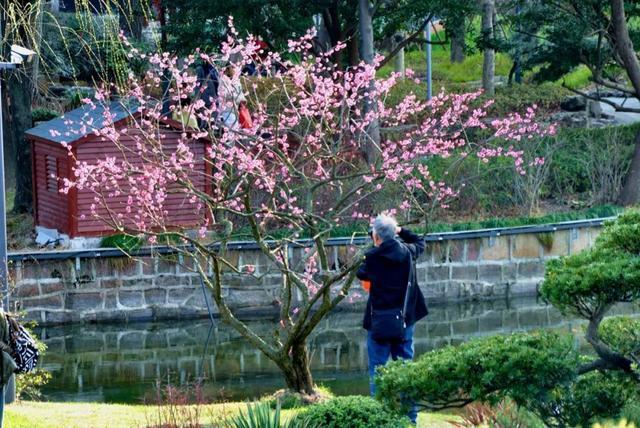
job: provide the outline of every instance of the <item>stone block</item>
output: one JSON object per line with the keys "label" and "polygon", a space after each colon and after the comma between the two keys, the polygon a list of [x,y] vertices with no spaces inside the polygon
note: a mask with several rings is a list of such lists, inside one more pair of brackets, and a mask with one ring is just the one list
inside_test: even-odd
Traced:
{"label": "stone block", "polygon": [[168,347],[168,343],[166,334],[161,331],[149,331],[145,339],[145,349],[162,349]]}
{"label": "stone block", "polygon": [[478,266],[478,278],[480,282],[496,283],[502,281],[502,265],[498,264],[482,264]]}
{"label": "stone block", "polygon": [[461,283],[460,292],[460,299],[470,299],[475,300],[479,298],[482,294],[483,289],[486,284],[479,282],[469,282],[467,283]]}
{"label": "stone block", "polygon": [[449,248],[447,242],[437,242],[431,245],[433,263],[438,264],[447,263],[450,261],[448,252]]}
{"label": "stone block", "polygon": [[140,350],[144,349],[145,334],[141,332],[129,332],[122,334],[119,339],[118,348],[120,351],[127,350]]}
{"label": "stone block", "polygon": [[[125,279],[119,280],[122,288],[126,289],[137,288],[135,289],[144,288],[149,288],[153,287],[153,278],[132,278],[130,279]],[[161,276],[155,279],[157,281]]]}
{"label": "stone block", "polygon": [[548,317],[550,324],[550,326],[556,326],[562,324],[566,320],[560,312],[560,311],[552,307],[548,307]]}
{"label": "stone block", "polygon": [[450,281],[448,282],[444,282],[444,302],[455,301],[460,299],[461,291],[463,284],[459,282],[455,281]]}
{"label": "stone block", "polygon": [[518,314],[518,310],[505,310],[502,314],[503,321],[502,322],[503,329],[506,331],[515,331],[519,329]]}
{"label": "stone block", "polygon": [[539,281],[525,281],[519,280],[518,282],[509,285],[509,296],[533,296],[537,295],[538,291]]}
{"label": "stone block", "polygon": [[[45,314],[44,319],[36,320],[48,324],[48,325],[53,324],[65,324],[71,322],[71,314],[67,312],[61,311],[45,311],[44,314]],[[48,347],[48,352],[51,352],[51,347]]]}
{"label": "stone block", "polygon": [[142,258],[138,258],[138,261],[141,266],[143,275],[151,275],[155,274],[155,269],[156,259],[153,257],[140,257]]}
{"label": "stone block", "polygon": [[103,308],[103,297],[101,293],[97,292],[72,292],[67,292],[66,303],[66,308],[71,310],[80,312],[97,310]]}
{"label": "stone block", "polygon": [[517,259],[531,259],[540,258],[542,249],[540,242],[535,234],[518,234],[511,237],[513,247],[512,250],[512,258]]}
{"label": "stone block", "polygon": [[495,284],[491,284],[491,287],[486,289],[487,292],[490,292],[490,294],[485,294],[485,297],[490,297],[493,299],[499,299],[508,297],[510,287],[509,283],[502,282]]}
{"label": "stone block", "polygon": [[105,292],[104,293],[104,309],[106,310],[110,310],[117,309],[118,307],[117,291],[115,290],[110,290]]}
{"label": "stone block", "polygon": [[59,280],[53,280],[49,281],[40,283],[40,289],[41,295],[45,295],[50,294],[61,292],[65,290],[65,285]]}
{"label": "stone block", "polygon": [[[207,305],[204,294],[200,291],[195,293],[185,302],[185,306],[195,308],[205,308],[206,310]],[[215,303],[212,298],[208,296],[209,303],[212,308],[216,307]]]}
{"label": "stone block", "polygon": [[427,282],[433,282],[448,281],[450,278],[450,265],[441,265],[439,266],[429,266],[427,270]]}
{"label": "stone block", "polygon": [[144,290],[144,297],[146,305],[162,305],[166,304],[167,294],[167,290],[158,288],[154,288],[152,289]]}
{"label": "stone block", "polygon": [[463,262],[465,254],[465,240],[453,240],[449,242],[449,258],[450,262]]}
{"label": "stone block", "polygon": [[30,283],[24,283],[19,285],[14,289],[13,294],[16,298],[33,297],[40,295],[40,290],[38,284],[34,282]]}
{"label": "stone block", "polygon": [[125,313],[127,322],[142,322],[151,321],[155,319],[154,310],[151,308],[139,308],[137,309],[127,310]]}
{"label": "stone block", "polygon": [[518,263],[518,279],[523,280],[535,278],[544,278],[545,267],[544,263],[540,261],[532,261],[530,262],[522,262]]}
{"label": "stone block", "polygon": [[110,279],[100,279],[100,288],[107,289],[118,288],[123,286],[123,281],[120,279],[116,278],[112,278]]}
{"label": "stone block", "polygon": [[540,327],[544,327],[548,325],[547,314],[546,308],[542,307],[543,308],[526,308],[520,309],[518,313],[519,325],[522,328]]}
{"label": "stone block", "polygon": [[441,302],[445,300],[445,287],[446,283],[430,283],[428,284],[421,284],[421,289],[425,298],[429,302]]}
{"label": "stone block", "polygon": [[482,241],[479,239],[471,239],[466,241],[466,254],[465,258],[467,262],[473,261],[477,261],[480,256],[481,245]]}
{"label": "stone block", "polygon": [[509,264],[504,264],[502,267],[502,281],[512,283],[510,282],[515,282],[517,278],[517,264],[515,263],[507,263]]}
{"label": "stone block", "polygon": [[468,280],[474,281],[478,279],[478,266],[474,264],[469,264],[461,266],[455,266],[455,265],[451,267],[451,280],[463,280],[470,281]]}
{"label": "stone block", "polygon": [[120,305],[128,307],[139,307],[144,305],[144,300],[143,291],[137,290],[118,290],[118,300]]}
{"label": "stone block", "polygon": [[164,255],[157,258],[156,267],[156,273],[161,274],[175,274],[177,271],[177,266],[179,262],[178,255]]}
{"label": "stone block", "polygon": [[167,287],[172,287],[184,285],[189,285],[189,280],[187,276],[187,278],[175,275],[159,275],[154,278],[155,286],[160,287],[162,286]]}
{"label": "stone block", "polygon": [[192,288],[176,288],[174,289],[170,289],[168,294],[168,298],[167,300],[168,304],[184,305],[185,302],[193,295],[194,291]]}
{"label": "stone block", "polygon": [[464,336],[477,334],[479,328],[478,319],[474,317],[474,318],[461,319],[451,322],[451,326],[453,335],[459,335]]}
{"label": "stone block", "polygon": [[581,251],[591,247],[591,239],[588,227],[580,229],[572,229],[570,232],[570,253],[573,254],[579,253]]}
{"label": "stone block", "polygon": [[251,290],[235,289],[231,288],[227,297],[228,304],[236,308],[257,308],[274,306],[275,299],[273,294],[266,291],[260,292],[261,291]]}
{"label": "stone block", "polygon": [[482,238],[481,256],[480,256],[481,260],[487,260],[491,261],[500,260],[505,260],[509,259],[510,247],[510,241],[508,236],[497,236],[499,237],[487,238]]}
{"label": "stone block", "polygon": [[428,266],[425,264],[417,264],[416,267],[416,272],[417,280],[419,283],[427,280],[427,272]]}
{"label": "stone block", "polygon": [[550,249],[544,248],[544,257],[555,257],[564,256],[569,254],[569,245],[570,235],[569,231],[565,230],[561,230],[553,233],[553,243]]}
{"label": "stone block", "polygon": [[94,260],[95,271],[95,275],[100,278],[104,278],[115,277],[120,276],[120,271],[124,265],[129,259],[121,257],[115,257],[113,258],[98,258]]}
{"label": "stone block", "polygon": [[497,311],[490,311],[478,317],[479,330],[484,333],[489,332],[495,332],[501,330],[503,321],[502,313]]}
{"label": "stone block", "polygon": [[451,335],[451,324],[448,322],[427,322],[427,336],[431,338],[436,337],[447,337]]}
{"label": "stone block", "polygon": [[72,262],[74,266],[73,267],[74,273],[76,279],[89,278],[94,279],[96,274],[95,265],[96,259],[92,258],[84,258],[80,260],[80,269],[76,269],[75,261]]}

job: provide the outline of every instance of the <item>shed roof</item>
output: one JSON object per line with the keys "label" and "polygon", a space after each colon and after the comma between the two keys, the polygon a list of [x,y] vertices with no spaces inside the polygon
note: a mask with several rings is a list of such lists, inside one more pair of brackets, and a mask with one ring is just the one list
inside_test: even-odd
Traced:
{"label": "shed roof", "polygon": [[66,113],[62,116],[43,123],[26,131],[26,135],[62,144],[63,143],[70,144],[110,124],[118,122],[137,112],[140,107],[136,104],[125,105],[122,101],[112,101],[108,106],[99,104],[92,105],[86,104],[81,107]]}

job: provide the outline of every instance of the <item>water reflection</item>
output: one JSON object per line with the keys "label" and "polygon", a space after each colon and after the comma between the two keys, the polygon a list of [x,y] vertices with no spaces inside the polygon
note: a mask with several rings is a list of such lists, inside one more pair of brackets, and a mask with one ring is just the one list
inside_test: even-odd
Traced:
{"label": "water reflection", "polygon": [[[209,320],[194,321],[139,323],[124,325],[80,325],[39,329],[38,333],[49,348],[41,364],[54,375],[51,382],[43,391],[48,399],[60,401],[137,402],[153,391],[156,381],[184,383],[204,375],[209,398],[223,400],[255,398],[284,386],[276,366],[247,343],[233,330],[218,322],[212,326]],[[415,346],[417,355],[450,344],[457,344],[474,337],[540,328],[553,328],[576,331],[581,323],[564,318],[554,309],[534,299],[522,299],[459,304],[432,308],[426,322],[420,322],[416,328]],[[321,324],[310,341],[312,368],[316,382],[327,385],[337,394],[367,393],[367,382],[365,373],[367,364],[365,333],[361,326],[362,312],[336,312]],[[272,320],[250,321],[251,327],[265,336],[272,334]],[[629,305],[616,308],[614,313],[639,313],[638,308]]]}

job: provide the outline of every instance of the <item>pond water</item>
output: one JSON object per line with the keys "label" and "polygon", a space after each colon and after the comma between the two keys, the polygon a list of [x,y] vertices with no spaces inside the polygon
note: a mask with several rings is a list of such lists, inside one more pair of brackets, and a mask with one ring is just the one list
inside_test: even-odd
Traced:
{"label": "pond water", "polygon": [[[283,387],[283,382],[275,365],[248,344],[232,329],[217,320],[213,325],[208,319],[149,323],[81,325],[41,328],[36,331],[49,348],[40,365],[52,373],[52,380],[43,390],[46,399],[58,401],[81,401],[139,403],[152,396],[158,384],[183,385],[203,377],[207,398],[213,400],[244,400],[262,396]],[[520,299],[465,303],[430,308],[430,316],[416,325],[415,348],[418,355],[449,344],[458,344],[475,337],[541,328],[552,328],[579,333],[583,323],[562,317],[557,310],[535,299]],[[367,360],[365,332],[361,327],[362,312],[341,312],[333,314],[324,320],[310,340],[312,369],[316,383],[325,385],[337,394],[367,393],[368,385],[366,374]],[[251,326],[266,336],[272,334],[273,320],[252,320]],[[640,309],[630,305],[617,307],[612,313],[639,314]]]}

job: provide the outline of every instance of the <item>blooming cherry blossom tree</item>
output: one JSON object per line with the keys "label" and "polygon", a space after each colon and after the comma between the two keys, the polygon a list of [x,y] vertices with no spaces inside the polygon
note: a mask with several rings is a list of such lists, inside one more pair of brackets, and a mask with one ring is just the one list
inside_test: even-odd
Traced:
{"label": "blooming cherry blossom tree", "polygon": [[[380,190],[393,188],[400,201],[399,208],[419,219],[426,215],[431,204],[444,204],[457,192],[429,170],[429,160],[434,158],[476,156],[485,161],[500,156],[512,158],[516,166],[524,165],[518,141],[554,132],[552,127],[544,128],[534,121],[534,112],[492,120],[487,119],[488,102],[479,102],[480,91],[466,94],[439,94],[427,103],[412,93],[393,106],[386,101],[400,75],[379,79],[374,74],[380,59],[343,71],[329,60],[342,45],[320,56],[311,56],[312,32],[290,43],[287,53],[262,52],[254,37],[240,38],[231,25],[230,36],[218,55],[199,51],[180,60],[167,53],[144,54],[129,46],[129,56],[146,60],[149,66],[143,81],[132,75],[126,88],[104,85],[93,100],[84,100],[89,106],[106,105],[116,98],[136,111],[125,128],[114,123],[107,107],[103,123],[82,123],[109,143],[118,146],[120,155],[77,165],[72,178],[65,181],[65,191],[75,188],[91,189],[96,201],[86,214],[107,222],[114,230],[145,236],[150,243],[165,242],[167,233],[180,241],[175,250],[190,256],[194,269],[211,290],[222,318],[280,367],[290,390],[312,394],[315,388],[309,367],[307,339],[319,322],[349,294],[361,259],[357,254],[337,264],[328,256],[327,240],[336,226],[371,217],[371,205]],[[271,338],[260,337],[235,315],[223,292],[226,274],[257,275],[255,266],[236,266],[228,256],[227,243],[246,232],[283,278],[277,302],[279,321]],[[203,97],[205,83],[192,72],[196,62],[222,69],[229,66],[232,79],[242,79],[252,116],[252,127],[246,128],[221,121],[219,112],[236,108]],[[198,119],[198,128],[180,123],[177,130],[167,128],[162,111],[161,87],[167,81],[172,110],[178,108]],[[168,196],[180,194],[185,205],[198,214],[198,224],[182,225],[169,221]],[[366,162],[362,152],[369,142],[366,130],[373,121],[380,124],[382,135],[375,163]],[[255,60],[263,77],[241,77],[242,67]],[[208,141],[204,160],[195,155],[193,142],[199,138]],[[294,265],[289,249],[306,245],[300,265]],[[112,198],[127,195],[124,206],[115,208]],[[178,143],[166,144],[168,132],[178,136]],[[302,235],[310,237],[303,245],[296,240]],[[374,99],[377,108],[362,108]],[[207,168],[195,168],[203,160]]]}

